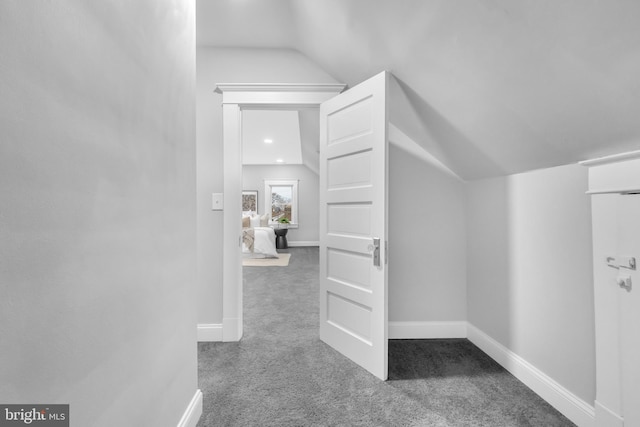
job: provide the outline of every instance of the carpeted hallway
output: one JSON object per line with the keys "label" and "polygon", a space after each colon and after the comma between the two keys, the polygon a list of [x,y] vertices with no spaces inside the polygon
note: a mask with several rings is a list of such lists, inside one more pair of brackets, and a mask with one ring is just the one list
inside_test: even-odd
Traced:
{"label": "carpeted hallway", "polygon": [[393,340],[389,342],[389,381],[382,382],[320,341],[318,337],[318,248],[292,248],[290,264],[286,267],[244,267],[244,336],[240,343],[199,343],[199,386],[204,394],[204,412],[197,427],[222,426],[545,426],[573,426],[569,421],[467,340]]}

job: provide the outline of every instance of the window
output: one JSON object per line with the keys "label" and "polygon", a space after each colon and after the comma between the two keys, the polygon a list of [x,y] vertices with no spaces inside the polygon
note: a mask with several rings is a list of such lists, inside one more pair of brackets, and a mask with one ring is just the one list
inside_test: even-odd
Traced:
{"label": "window", "polygon": [[298,196],[298,180],[287,180],[273,181],[269,180],[265,182],[265,212],[271,213],[271,222],[275,223],[279,222],[281,218],[286,218],[290,223],[290,228],[297,228],[298,220],[298,206],[297,202]]}

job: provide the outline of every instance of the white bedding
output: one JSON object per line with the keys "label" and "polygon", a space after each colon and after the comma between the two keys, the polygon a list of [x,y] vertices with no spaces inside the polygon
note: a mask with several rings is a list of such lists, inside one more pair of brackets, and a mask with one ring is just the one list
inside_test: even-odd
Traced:
{"label": "white bedding", "polygon": [[274,230],[269,227],[253,227],[254,233],[254,237],[253,252],[248,248],[243,239],[243,243],[242,248],[243,252],[243,256],[253,258],[277,258],[278,256],[275,245],[276,236]]}

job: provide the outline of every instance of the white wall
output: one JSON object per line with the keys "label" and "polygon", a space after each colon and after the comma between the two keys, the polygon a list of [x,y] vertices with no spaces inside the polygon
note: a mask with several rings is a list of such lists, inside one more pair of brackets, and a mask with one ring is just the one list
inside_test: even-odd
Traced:
{"label": "white wall", "polygon": [[468,183],[467,228],[468,232],[467,265],[468,320],[473,325],[530,363],[589,404],[593,403],[595,395],[594,314],[591,248],[591,214],[589,197],[584,194],[587,189],[587,170],[575,164],[549,169]]}
{"label": "white wall", "polygon": [[222,235],[223,229],[222,212],[211,211],[211,192],[223,192],[222,118],[221,95],[213,92],[217,83],[337,83],[334,79],[319,68],[307,58],[296,51],[284,49],[249,49],[197,47],[197,232],[198,272],[198,324],[220,324],[222,320]]}
{"label": "white wall", "polygon": [[417,321],[422,322],[445,321],[466,321],[466,255],[465,190],[464,182],[445,173],[436,167],[393,145],[390,145],[389,212],[389,322]]}
{"label": "white wall", "polygon": [[[465,275],[466,241],[464,211],[465,200],[464,183],[401,150],[392,147],[390,157],[390,234],[390,321],[466,321],[466,279]],[[267,49],[238,49],[198,47],[198,64],[198,269],[199,297],[198,321],[202,324],[219,324],[222,319],[222,264],[221,260],[222,212],[211,212],[211,192],[222,191],[222,148],[221,95],[213,93],[216,83],[241,82],[336,82],[306,58],[295,51]],[[289,230],[288,241],[319,241],[317,226],[308,229],[303,220],[318,222],[317,176],[304,166],[275,166],[285,172],[276,175],[284,179],[296,179],[301,177],[295,169],[303,168],[302,180],[315,181],[311,194],[301,180],[300,188],[301,230]],[[244,166],[244,189],[257,189],[262,196],[266,172],[263,166]],[[415,218],[415,228],[410,220]]]}
{"label": "white wall", "polygon": [[0,403],[70,403],[73,426],[176,426],[197,389],[195,290],[195,3],[160,0],[92,2],[80,0],[60,2],[6,1],[0,2],[0,50],[3,64],[0,68],[0,312]]}
{"label": "white wall", "polygon": [[298,180],[298,228],[288,230],[287,235],[287,240],[290,245],[296,242],[319,242],[319,176],[303,165],[244,165],[243,170],[243,190],[258,190],[258,210],[261,215],[264,211],[265,180]]}

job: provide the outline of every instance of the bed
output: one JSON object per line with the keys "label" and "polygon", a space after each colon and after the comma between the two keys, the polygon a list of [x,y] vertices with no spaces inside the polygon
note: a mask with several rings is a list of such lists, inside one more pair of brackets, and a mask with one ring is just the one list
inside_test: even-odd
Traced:
{"label": "bed", "polygon": [[249,217],[247,216],[243,217],[242,249],[243,257],[248,258],[278,258],[278,254],[275,247],[276,236],[274,230],[270,227],[266,226],[268,223],[268,217],[265,215],[261,216],[255,215]]}

